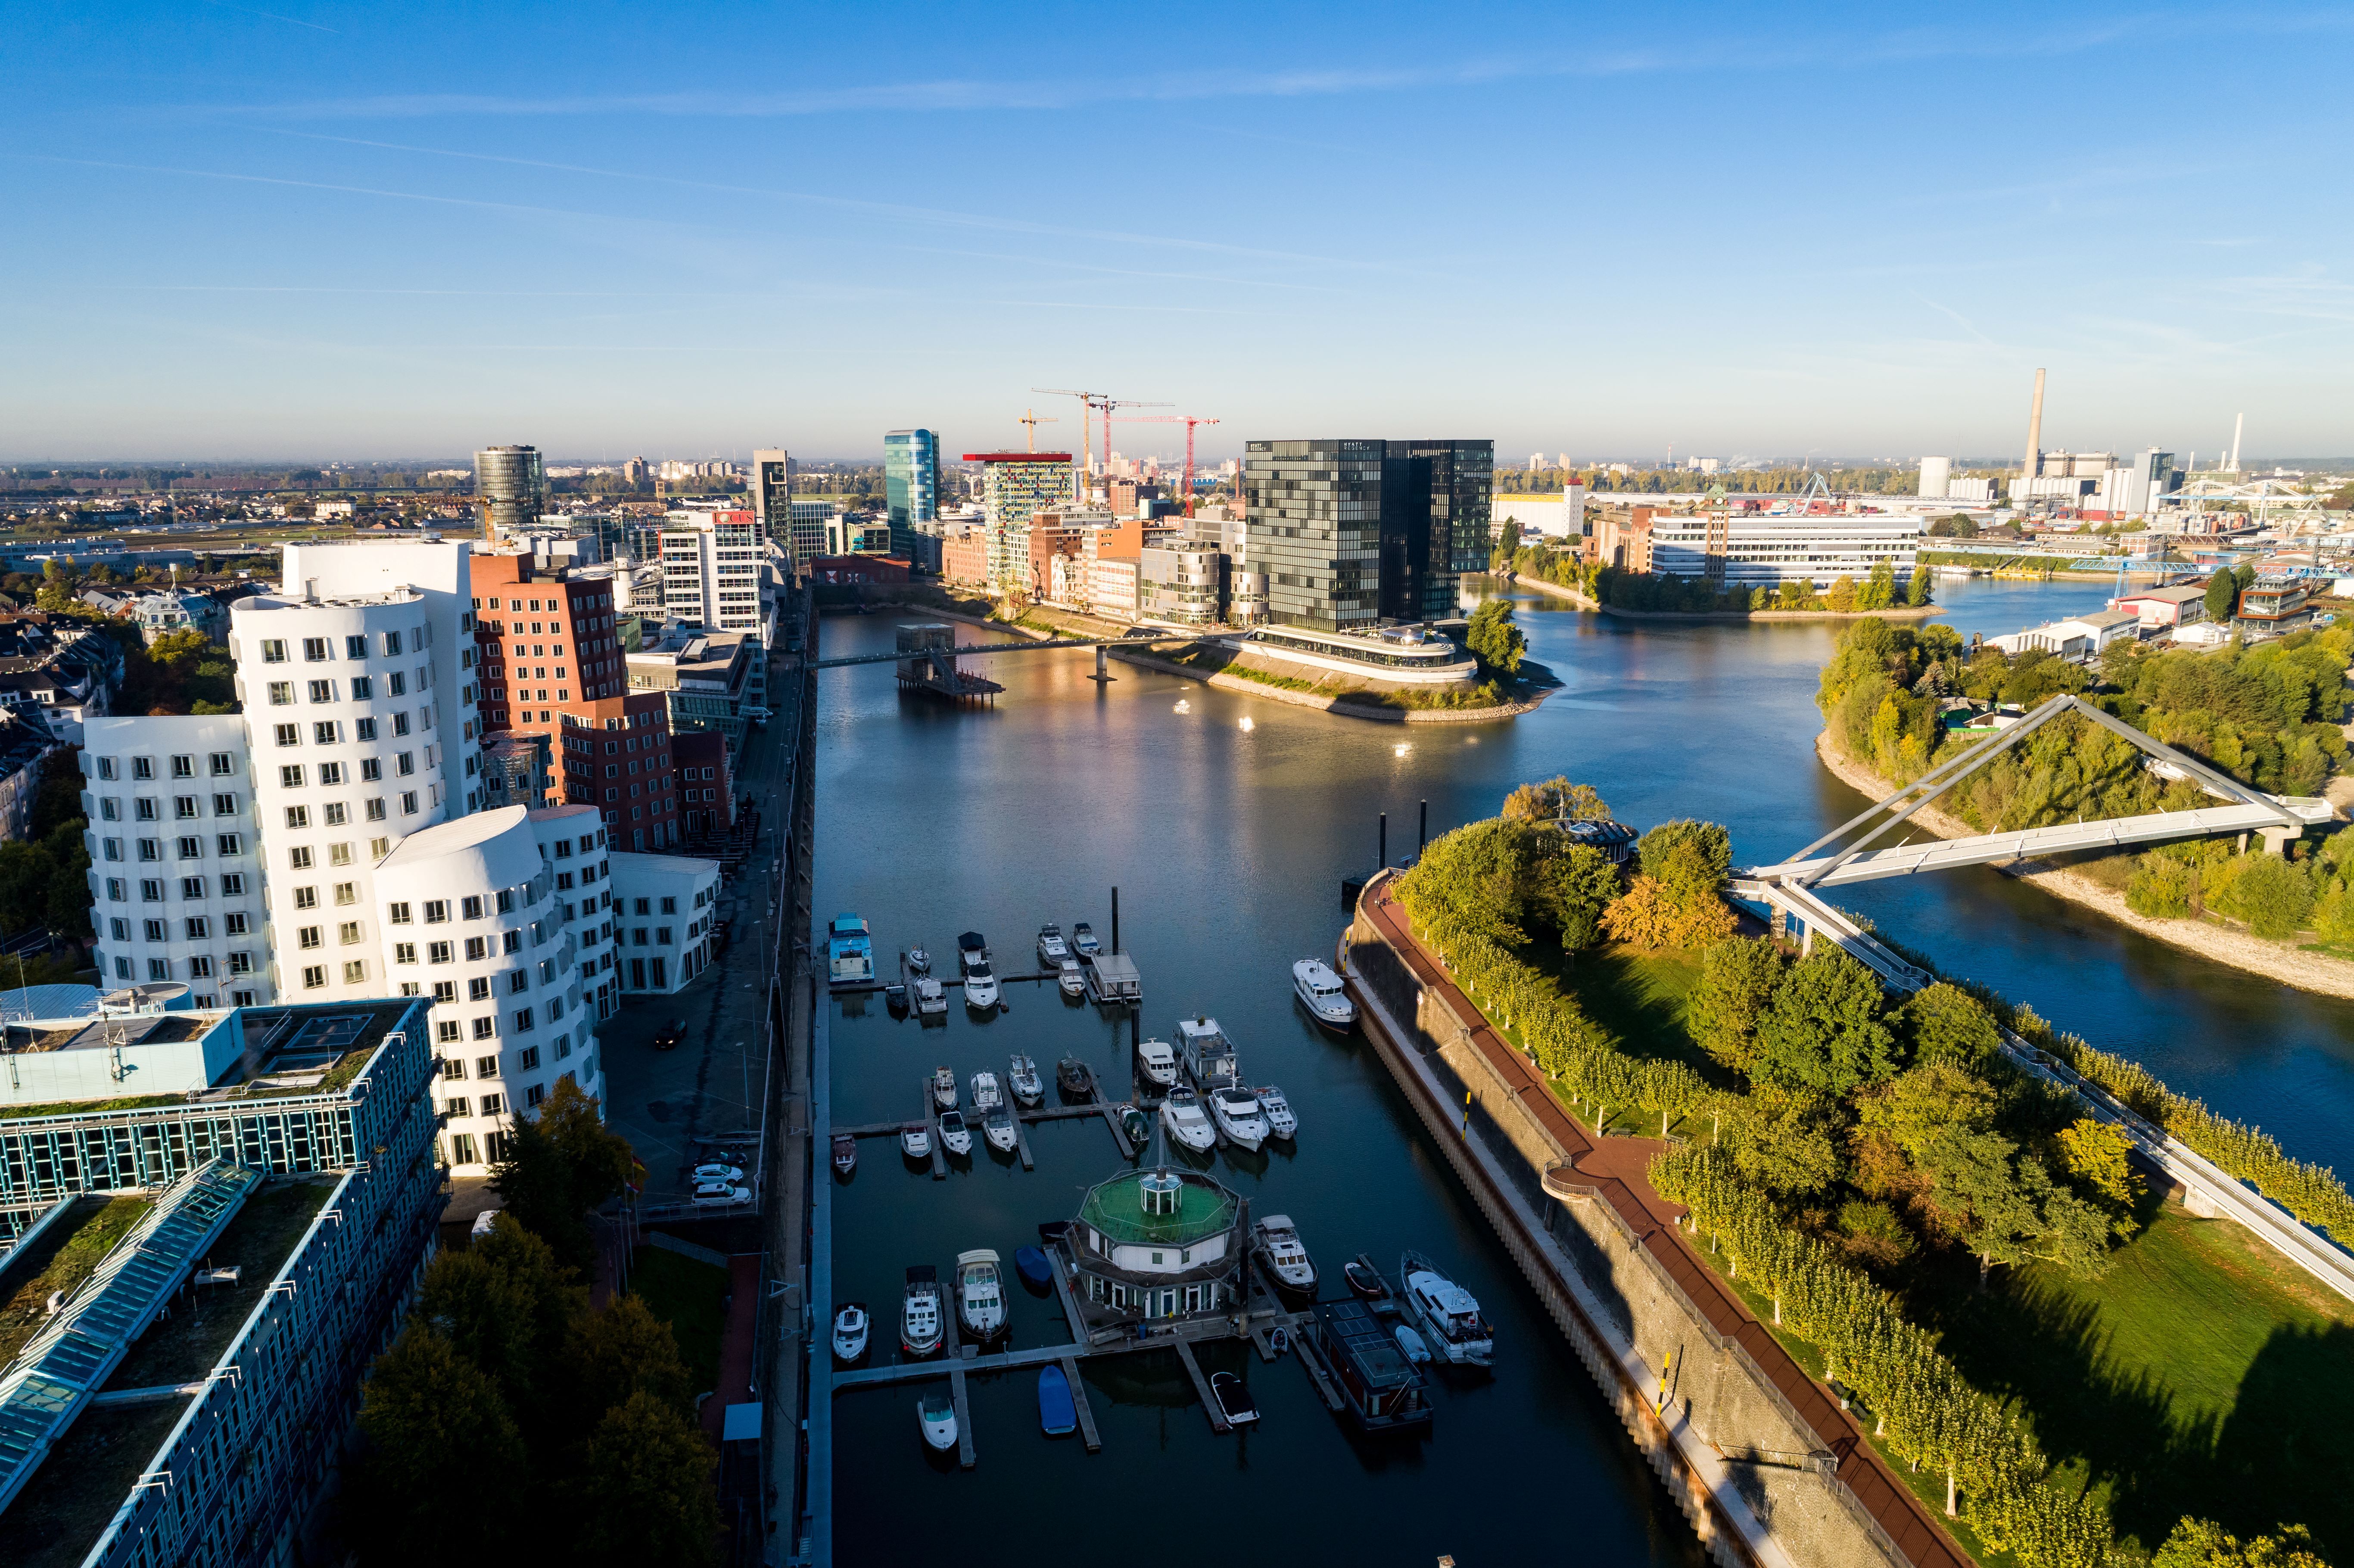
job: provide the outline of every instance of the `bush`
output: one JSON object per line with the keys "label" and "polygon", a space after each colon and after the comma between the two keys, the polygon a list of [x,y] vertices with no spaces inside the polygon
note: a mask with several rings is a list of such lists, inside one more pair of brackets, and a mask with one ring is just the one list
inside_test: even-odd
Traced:
{"label": "bush", "polygon": [[2130,910],[2149,918],[2181,918],[2190,916],[2194,874],[2191,867],[2179,858],[2152,852],[2139,857],[2125,893]]}
{"label": "bush", "polygon": [[1883,1266],[1901,1262],[1916,1249],[1915,1238],[1893,1210],[1884,1203],[1853,1200],[1842,1203],[1836,1217],[1844,1249],[1852,1259]]}
{"label": "bush", "polygon": [[2243,863],[2227,889],[2213,900],[2213,906],[2228,916],[2244,922],[2255,936],[2271,939],[2287,938],[2305,926],[2315,906],[2311,879],[2279,855],[2264,853],[2240,857]]}

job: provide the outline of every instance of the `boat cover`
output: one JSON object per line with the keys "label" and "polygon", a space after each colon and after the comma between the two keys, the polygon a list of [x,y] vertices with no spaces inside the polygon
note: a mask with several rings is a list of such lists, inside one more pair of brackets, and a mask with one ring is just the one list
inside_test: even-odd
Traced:
{"label": "boat cover", "polygon": [[1043,1250],[1035,1246],[1024,1245],[1016,1250],[1014,1260],[1017,1272],[1027,1284],[1041,1287],[1051,1285],[1053,1278],[1051,1264]]}
{"label": "boat cover", "polygon": [[1049,1363],[1041,1370],[1038,1381],[1038,1397],[1042,1427],[1048,1436],[1065,1436],[1074,1430],[1076,1425],[1076,1407],[1067,1378],[1059,1364]]}

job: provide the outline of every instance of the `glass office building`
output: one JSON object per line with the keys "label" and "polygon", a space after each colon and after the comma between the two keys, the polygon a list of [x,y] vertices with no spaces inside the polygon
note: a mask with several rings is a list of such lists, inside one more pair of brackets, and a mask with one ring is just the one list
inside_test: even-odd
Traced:
{"label": "glass office building", "polygon": [[938,520],[938,437],[927,429],[890,431],[885,438],[885,478],[892,556],[912,561],[915,557],[915,535],[936,531]]}
{"label": "glass office building", "polygon": [[1371,629],[1377,621],[1439,620],[1454,614],[1458,574],[1484,567],[1492,503],[1493,450],[1490,440],[1254,440],[1247,444],[1245,480],[1247,568],[1267,575],[1268,620],[1328,631]]}
{"label": "glass office building", "polygon": [[747,484],[755,523],[758,547],[764,552],[771,540],[790,551],[796,566],[807,558],[790,527],[790,495],[794,469],[789,451],[781,449],[756,450]]}
{"label": "glass office building", "polygon": [[494,538],[533,525],[545,507],[546,490],[541,454],[530,445],[508,445],[479,450],[475,454],[475,495],[485,526],[486,536]]}

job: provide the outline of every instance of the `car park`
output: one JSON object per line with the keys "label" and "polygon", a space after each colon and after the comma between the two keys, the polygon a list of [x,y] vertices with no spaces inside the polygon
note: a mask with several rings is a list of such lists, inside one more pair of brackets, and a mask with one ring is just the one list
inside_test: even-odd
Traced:
{"label": "car park", "polygon": [[743,1172],[740,1168],[722,1162],[714,1161],[697,1165],[691,1173],[698,1185],[713,1183],[736,1183],[742,1180]]}
{"label": "car park", "polygon": [[751,1200],[748,1188],[720,1183],[705,1188],[699,1187],[692,1202],[696,1206],[731,1206],[747,1203]]}

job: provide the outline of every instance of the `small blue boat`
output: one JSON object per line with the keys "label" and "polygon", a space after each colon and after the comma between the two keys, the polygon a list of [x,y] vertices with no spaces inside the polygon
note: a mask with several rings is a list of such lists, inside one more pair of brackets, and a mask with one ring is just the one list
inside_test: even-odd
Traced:
{"label": "small blue boat", "polygon": [[1038,1397],[1042,1427],[1047,1436],[1065,1436],[1075,1430],[1076,1423],[1076,1408],[1068,1381],[1060,1364],[1049,1363],[1041,1370],[1038,1381]]}
{"label": "small blue boat", "polygon": [[1014,1260],[1017,1272],[1026,1285],[1040,1289],[1050,1287],[1053,1282],[1053,1270],[1045,1253],[1036,1245],[1023,1245],[1017,1249]]}

